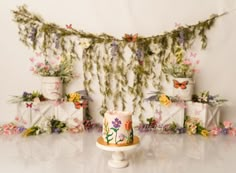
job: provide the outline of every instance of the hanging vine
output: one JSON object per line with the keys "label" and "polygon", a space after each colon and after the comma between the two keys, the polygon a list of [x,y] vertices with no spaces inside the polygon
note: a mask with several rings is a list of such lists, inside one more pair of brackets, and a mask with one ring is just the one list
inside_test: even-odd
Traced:
{"label": "hanging vine", "polygon": [[[213,15],[207,20],[198,22],[197,24],[182,26],[163,34],[146,37],[142,37],[137,34],[133,35],[126,34],[122,39],[119,39],[107,34],[102,34],[98,35],[77,30],[71,26],[66,28],[61,27],[53,23],[47,23],[39,16],[29,12],[24,5],[13,11],[14,17],[14,21],[18,24],[20,39],[25,45],[35,50],[39,50],[46,55],[52,54],[69,54],[72,59],[77,59],[83,62],[84,78],[84,87],[89,92],[93,92],[93,82],[98,80],[99,90],[103,97],[101,108],[101,115],[105,110],[110,109],[109,104],[111,100],[114,109],[121,107],[122,111],[126,109],[126,93],[131,93],[133,97],[133,112],[139,112],[139,118],[142,119],[144,92],[150,85],[158,90],[162,90],[161,81],[164,75],[168,80],[168,77],[165,73],[165,68],[169,62],[170,56],[174,54],[177,48],[181,47],[185,50],[190,49],[196,38],[200,38],[202,50],[207,47],[207,38],[206,33],[213,25],[216,19],[226,13],[219,15]],[[130,48],[131,52],[130,58],[125,57],[125,49]],[[78,47],[83,47],[83,57],[79,58]],[[133,75],[133,79],[128,78]]]}

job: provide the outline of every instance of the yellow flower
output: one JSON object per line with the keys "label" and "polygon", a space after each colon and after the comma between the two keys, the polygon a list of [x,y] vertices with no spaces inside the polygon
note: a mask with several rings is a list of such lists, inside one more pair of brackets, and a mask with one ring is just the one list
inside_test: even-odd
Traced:
{"label": "yellow flower", "polygon": [[201,130],[201,135],[205,137],[207,137],[209,134],[210,133],[206,130]]}
{"label": "yellow flower", "polygon": [[79,93],[71,93],[70,92],[68,101],[71,102],[79,102],[81,97]]}
{"label": "yellow flower", "polygon": [[171,100],[164,94],[162,94],[159,98],[159,100],[162,105],[169,106],[171,104]]}

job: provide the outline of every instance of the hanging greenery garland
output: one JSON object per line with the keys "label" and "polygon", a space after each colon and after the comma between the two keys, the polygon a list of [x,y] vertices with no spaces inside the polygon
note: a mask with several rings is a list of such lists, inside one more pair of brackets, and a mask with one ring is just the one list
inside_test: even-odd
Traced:
{"label": "hanging greenery garland", "polygon": [[[102,34],[98,35],[85,32],[72,28],[72,25],[67,25],[65,29],[53,23],[47,23],[39,16],[29,12],[24,5],[13,11],[14,17],[14,21],[18,23],[20,39],[26,46],[42,52],[49,57],[51,53],[56,54],[66,54],[70,55],[72,59],[78,59],[83,62],[84,78],[84,87],[89,92],[93,92],[92,83],[98,79],[100,93],[103,95],[103,101],[101,107],[101,115],[109,108],[108,104],[111,99],[113,104],[113,109],[120,108],[126,110],[126,94],[129,93],[133,96],[133,108],[134,112],[140,112],[139,116],[141,121],[142,112],[144,111],[143,102],[145,89],[151,86],[158,90],[162,90],[161,81],[164,74],[165,76],[165,67],[168,65],[170,56],[176,55],[176,48],[180,47],[185,50],[190,49],[196,38],[200,38],[202,50],[207,47],[207,38],[206,33],[213,25],[216,19],[226,13],[219,15],[213,15],[208,19],[192,25],[181,26],[173,30],[160,35],[156,35],[148,37],[142,37],[137,34],[133,35],[126,34],[122,39],[119,39],[107,34]],[[78,47],[83,47],[83,56],[81,59],[78,54]],[[131,55],[127,58],[124,54],[126,49],[130,49]],[[133,76],[132,82],[130,76]]]}

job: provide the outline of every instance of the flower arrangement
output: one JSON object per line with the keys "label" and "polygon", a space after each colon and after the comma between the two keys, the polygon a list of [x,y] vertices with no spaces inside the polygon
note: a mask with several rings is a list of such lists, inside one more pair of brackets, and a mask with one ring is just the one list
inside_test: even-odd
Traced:
{"label": "flower arrangement", "polygon": [[70,102],[73,102],[75,106],[76,109],[85,108],[89,107],[88,106],[88,101],[82,96],[81,95],[79,92],[73,92],[75,93],[70,93],[66,95],[66,100]]}
{"label": "flower arrangement", "polygon": [[170,75],[176,78],[193,78],[194,74],[199,71],[194,67],[201,61],[194,59],[196,58],[191,58],[196,56],[196,52],[195,54],[191,52],[190,57],[184,57],[185,53],[183,49],[179,46],[177,46],[176,48],[175,46],[174,54],[175,58],[169,62],[165,64],[164,62],[163,66],[162,71],[166,74]]}
{"label": "flower arrangement", "polygon": [[228,100],[224,99],[221,99],[219,95],[210,95],[209,91],[202,91],[204,92],[200,92],[200,94],[197,94],[193,95],[192,100],[193,102],[206,103],[212,106],[219,105],[220,105],[226,102]]}
{"label": "flower arrangement", "polygon": [[36,58],[30,58],[31,63],[32,65],[30,69],[33,73],[37,75],[44,76],[59,77],[62,79],[63,83],[67,83],[71,81],[74,76],[73,73],[73,61],[71,58],[64,55],[61,57],[44,57],[40,55],[42,54],[38,54],[37,53]]}
{"label": "flower arrangement", "polygon": [[156,101],[160,102],[160,104],[165,106],[169,106],[174,102],[178,103],[182,103],[183,101],[180,97],[176,96],[169,96],[159,91],[155,91],[157,92],[153,92],[149,94],[153,94],[153,95],[145,99],[147,101]]}
{"label": "flower arrangement", "polygon": [[175,123],[173,122],[169,124],[161,125],[159,124],[160,120],[156,118],[152,117],[151,118],[147,118],[147,122],[149,122],[146,124],[142,123],[137,127],[140,132],[148,132],[152,131],[157,132],[164,134],[175,134],[173,133],[182,134],[186,132],[186,131],[185,127],[180,127]]}
{"label": "flower arrangement", "polygon": [[72,93],[70,93],[66,95],[67,101],[72,102],[80,102],[81,101],[81,97],[80,93],[76,92]]}
{"label": "flower arrangement", "polygon": [[185,125],[186,131],[189,135],[198,134],[199,134],[206,137],[207,136],[209,135],[209,131],[205,128],[201,126],[200,120],[196,118],[190,118],[187,116],[185,121]]}
{"label": "flower arrangement", "polygon": [[228,135],[228,134],[232,136],[236,136],[236,129],[234,126],[233,128],[233,123],[229,121],[224,121],[222,124],[221,122],[219,127],[215,127],[210,130],[210,134],[213,136],[216,136],[220,134],[227,135]]}
{"label": "flower arrangement", "polygon": [[32,93],[30,92],[26,92],[26,91],[20,96],[13,96],[13,98],[9,101],[12,103],[27,102],[43,101],[47,100],[46,99],[41,93],[37,91],[33,91]]}

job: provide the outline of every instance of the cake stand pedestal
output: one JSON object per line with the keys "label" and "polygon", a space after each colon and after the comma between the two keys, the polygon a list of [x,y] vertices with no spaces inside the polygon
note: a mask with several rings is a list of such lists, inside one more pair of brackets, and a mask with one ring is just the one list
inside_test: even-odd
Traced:
{"label": "cake stand pedestal", "polygon": [[107,151],[112,151],[112,159],[108,161],[108,165],[111,167],[116,168],[123,168],[128,166],[129,165],[129,161],[125,159],[125,156],[124,151],[132,150],[132,149],[136,148],[139,144],[139,138],[136,136],[134,136],[134,140],[132,144],[131,145],[117,146],[113,144],[108,144],[104,141],[102,137],[100,137],[97,139],[96,146],[101,149]]}

